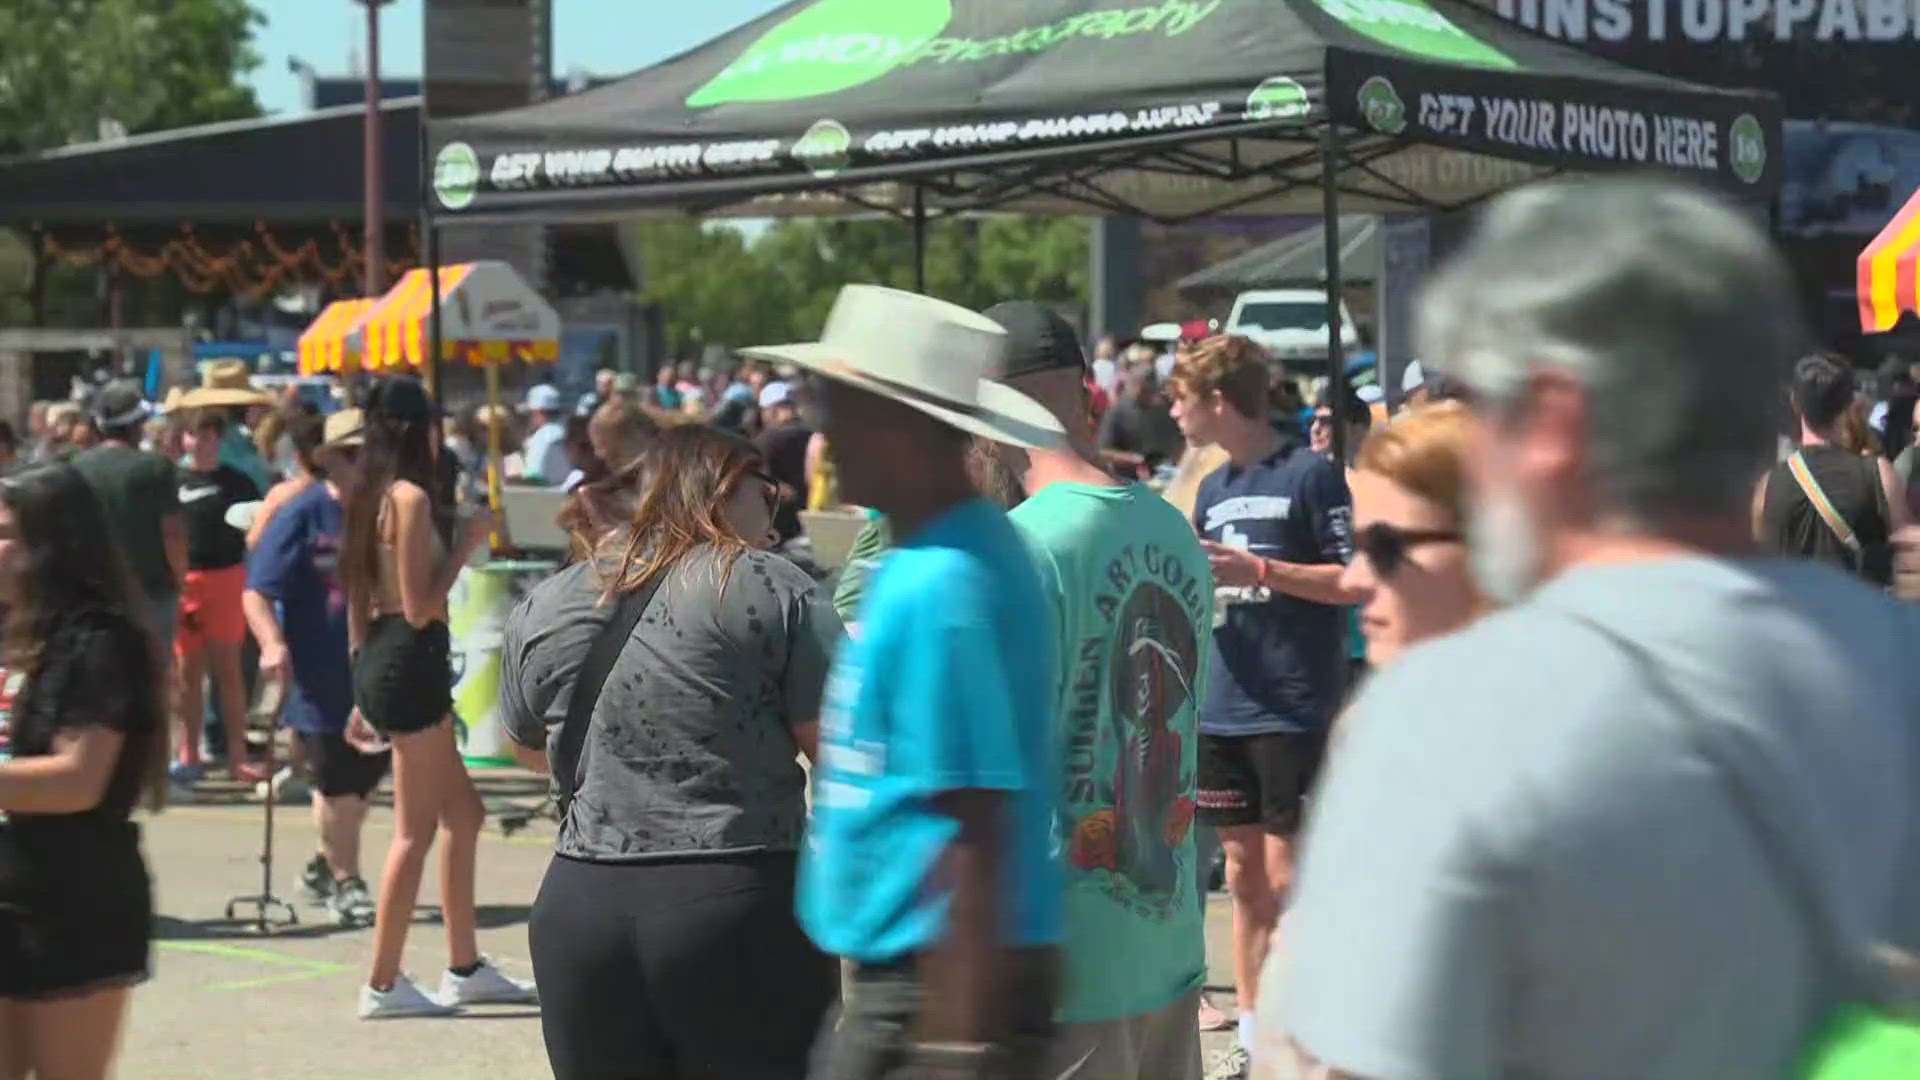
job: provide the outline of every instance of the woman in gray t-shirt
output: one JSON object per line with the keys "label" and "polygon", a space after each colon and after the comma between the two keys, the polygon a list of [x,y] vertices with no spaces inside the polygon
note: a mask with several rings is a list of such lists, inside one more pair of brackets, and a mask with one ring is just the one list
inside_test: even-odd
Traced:
{"label": "woman in gray t-shirt", "polygon": [[835,968],[800,932],[793,913],[793,877],[805,816],[802,753],[812,756],[825,673],[842,626],[807,574],[768,551],[774,490],[751,443],[708,427],[663,431],[646,456],[633,523],[599,543],[600,558],[575,564],[537,586],[507,620],[501,694],[503,726],[527,759],[558,753],[571,693],[593,641],[615,610],[614,598],[658,581],[658,588],[604,681],[578,759],[553,763],[572,798],[528,928],[550,1062],[558,1079],[605,1075],[771,1077],[803,1076],[809,1046],[836,991]]}

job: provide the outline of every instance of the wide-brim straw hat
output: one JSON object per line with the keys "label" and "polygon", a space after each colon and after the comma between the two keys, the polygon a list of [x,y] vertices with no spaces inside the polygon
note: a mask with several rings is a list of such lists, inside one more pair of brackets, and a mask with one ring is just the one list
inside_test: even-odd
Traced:
{"label": "wide-brim straw hat", "polygon": [[170,414],[182,408],[184,399],[188,392],[184,387],[174,386],[169,389],[163,399],[157,411],[162,414]]}
{"label": "wide-brim straw hat", "polygon": [[249,369],[243,361],[230,359],[211,362],[203,371],[201,385],[183,395],[177,407],[190,409],[213,407],[246,407],[274,404],[273,396],[253,386]]}
{"label": "wide-brim straw hat", "polygon": [[1058,447],[1064,443],[1064,428],[1048,409],[1030,397],[984,377],[1000,368],[1007,345],[1007,333],[997,322],[960,306],[909,292],[872,285],[849,285],[840,290],[818,342],[756,347],[740,350],[748,358],[789,364],[907,405],[959,430],[1000,443],[1033,449]]}
{"label": "wide-brim straw hat", "polygon": [[362,445],[365,439],[363,411],[357,408],[349,408],[334,412],[326,417],[323,426],[323,447],[331,448],[356,447]]}

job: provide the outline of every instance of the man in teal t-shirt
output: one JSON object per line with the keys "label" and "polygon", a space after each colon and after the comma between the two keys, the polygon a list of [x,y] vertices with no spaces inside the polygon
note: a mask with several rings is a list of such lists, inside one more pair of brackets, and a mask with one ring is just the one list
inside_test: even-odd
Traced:
{"label": "man in teal t-shirt", "polygon": [[859,632],[838,650],[822,706],[811,821],[799,871],[797,901],[801,925],[821,949],[852,961],[848,1002],[818,1052],[814,1080],[874,1080],[902,1075],[1040,1080],[1050,1044],[1064,890],[1054,841],[1059,769],[1052,713],[1058,669],[1048,604],[1028,549],[1004,513],[980,496],[966,470],[968,435],[1057,443],[1060,429],[1038,405],[980,379],[1004,348],[1005,333],[975,312],[896,290],[850,285],[833,305],[822,344],[749,350],[748,355],[809,366],[821,375],[826,434],[846,499],[885,513],[897,543],[869,580],[858,613]]}
{"label": "man in teal t-shirt", "polygon": [[1026,497],[1009,515],[1033,549],[1043,586],[1055,606],[1054,624],[1062,660],[1055,715],[1065,760],[1058,839],[1066,857],[1068,880],[1063,978],[1052,1069],[1043,1075],[1108,1080],[1199,1080],[1201,1066],[1196,1014],[1205,973],[1203,914],[1195,888],[1196,716],[1205,688],[1213,590],[1208,561],[1183,513],[1140,484],[1119,482],[1099,466],[1087,410],[1083,352],[1075,333],[1057,314],[1037,304],[1011,302],[986,312],[1009,331],[1007,365],[1000,380],[1047,406],[1066,428],[1069,448],[1006,453],[1022,459]]}

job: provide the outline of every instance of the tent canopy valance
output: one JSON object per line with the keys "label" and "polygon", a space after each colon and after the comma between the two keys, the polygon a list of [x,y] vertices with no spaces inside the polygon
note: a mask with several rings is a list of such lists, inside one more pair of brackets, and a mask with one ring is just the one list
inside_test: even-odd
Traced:
{"label": "tent canopy valance", "polygon": [[[443,267],[439,271],[442,360],[456,360],[478,365],[494,365],[515,359],[547,363],[558,358],[560,319],[552,307],[506,262],[480,261]],[[434,304],[430,270],[423,268],[410,271],[381,298],[346,338],[346,347],[361,356],[366,367],[375,371],[426,366]]]}
{"label": "tent canopy valance", "polygon": [[1863,331],[1871,333],[1892,330],[1904,311],[1920,317],[1920,190],[1916,190],[1902,208],[1859,256],[1857,267],[1857,294]]}
{"label": "tent canopy valance", "polygon": [[335,301],[323,309],[297,342],[298,371],[304,375],[332,372],[341,373],[354,370],[359,364],[359,353],[347,347],[347,337],[360,326],[366,316],[378,302],[378,298],[354,298]]}
{"label": "tent canopy valance", "polygon": [[1762,202],[1778,189],[1782,151],[1779,103],[1770,95],[1708,88],[1625,67],[1535,34],[1460,0],[797,0],[702,47],[598,89],[498,113],[430,125],[435,211],[447,220],[534,214],[546,219],[591,218],[658,206],[762,216],[875,210],[1135,213],[1170,221],[1216,212],[1295,213],[1321,210],[1322,139],[1330,123],[1342,132],[1337,179],[1343,210],[1371,212],[1458,206],[1551,172],[1664,167]]}

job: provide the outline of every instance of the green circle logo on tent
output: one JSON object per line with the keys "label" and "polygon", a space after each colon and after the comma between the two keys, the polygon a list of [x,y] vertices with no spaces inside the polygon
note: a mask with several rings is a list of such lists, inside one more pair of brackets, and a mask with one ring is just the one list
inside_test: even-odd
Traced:
{"label": "green circle logo on tent", "polygon": [[1425,0],[1315,0],[1321,9],[1356,33],[1399,51],[1430,59],[1478,66],[1510,69],[1518,67],[1516,62],[1489,44],[1469,34]]}
{"label": "green circle logo on tent", "polygon": [[1311,107],[1307,92],[1299,82],[1289,77],[1274,77],[1261,82],[1247,98],[1245,118],[1250,121],[1258,121],[1293,118],[1306,115]]}
{"label": "green circle logo on tent", "polygon": [[843,125],[833,120],[821,120],[812,125],[808,130],[793,146],[791,153],[817,177],[829,178],[847,166],[851,157],[852,136]]}
{"label": "green circle logo on tent", "polygon": [[1367,79],[1360,87],[1357,96],[1359,107],[1367,123],[1376,130],[1384,134],[1397,135],[1406,128],[1406,108],[1391,82],[1383,76],[1375,76]]}
{"label": "green circle logo on tent", "polygon": [[476,196],[481,174],[479,157],[469,144],[457,141],[448,143],[441,148],[435,158],[433,174],[433,189],[438,200],[446,209],[459,210],[471,204]]}
{"label": "green circle logo on tent", "polygon": [[1738,179],[1749,184],[1757,183],[1764,173],[1767,161],[1767,153],[1764,132],[1758,120],[1752,114],[1742,114],[1734,120],[1729,129],[1729,161],[1732,171]]}
{"label": "green circle logo on tent", "polygon": [[818,0],[767,32],[728,66],[686,99],[687,106],[697,108],[737,102],[795,100],[831,93],[868,83],[886,74],[922,44],[940,35],[953,15],[951,0]]}

